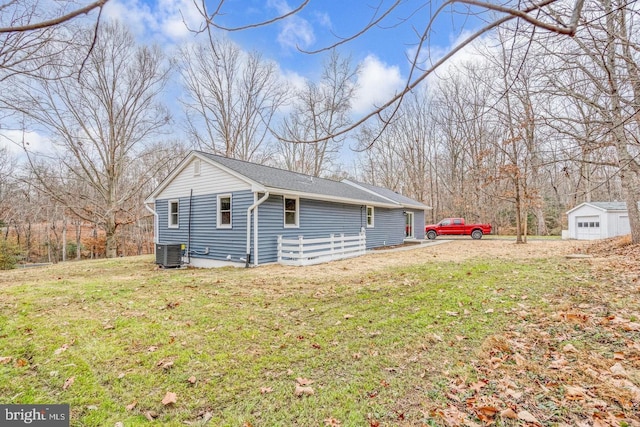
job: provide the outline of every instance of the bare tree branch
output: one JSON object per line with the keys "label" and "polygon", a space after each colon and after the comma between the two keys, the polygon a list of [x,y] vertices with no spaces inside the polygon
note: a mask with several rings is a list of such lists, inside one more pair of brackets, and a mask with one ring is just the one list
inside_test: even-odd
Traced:
{"label": "bare tree branch", "polygon": [[86,6],[55,18],[27,25],[10,27],[0,27],[0,33],[11,33],[33,31],[55,26],[68,21],[80,15],[88,13],[97,8],[101,8],[110,0],[98,0]]}

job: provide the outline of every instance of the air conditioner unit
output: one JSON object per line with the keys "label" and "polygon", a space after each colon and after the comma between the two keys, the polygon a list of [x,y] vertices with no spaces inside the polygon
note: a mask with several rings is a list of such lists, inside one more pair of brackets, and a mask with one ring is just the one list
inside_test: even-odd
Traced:
{"label": "air conditioner unit", "polygon": [[167,268],[176,267],[180,267],[182,264],[183,244],[156,244],[156,263],[162,267]]}

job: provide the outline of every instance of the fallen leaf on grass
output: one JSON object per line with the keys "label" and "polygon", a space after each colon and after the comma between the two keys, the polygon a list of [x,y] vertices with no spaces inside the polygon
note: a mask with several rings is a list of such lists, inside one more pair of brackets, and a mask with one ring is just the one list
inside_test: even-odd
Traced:
{"label": "fallen leaf on grass", "polygon": [[569,364],[569,362],[565,359],[562,357],[559,359],[554,360],[550,363],[549,368],[552,369],[561,369]]}
{"label": "fallen leaf on grass", "polygon": [[265,394],[270,393],[273,391],[271,387],[261,387],[260,392],[261,394]]}
{"label": "fallen leaf on grass", "polygon": [[162,399],[161,403],[166,406],[170,404],[175,404],[177,401],[177,397],[176,393],[171,392],[167,392],[164,398]]}
{"label": "fallen leaf on grass", "polygon": [[187,381],[188,382],[191,384],[195,384],[197,380],[195,376],[192,376],[188,378]]}
{"label": "fallen leaf on grass", "polygon": [[586,392],[583,388],[575,386],[571,386],[567,385],[566,387],[565,385],[565,395],[568,401],[569,400],[573,401],[584,400],[586,397]]}
{"label": "fallen leaf on grass", "polygon": [[28,365],[28,361],[24,359],[20,358],[21,359],[17,359],[15,364],[17,368],[18,367],[24,367]]}
{"label": "fallen leaf on grass", "polygon": [[500,416],[503,418],[515,419],[518,419],[518,415],[513,409],[509,408],[504,410],[500,413]]}
{"label": "fallen leaf on grass", "polygon": [[297,385],[296,384],[295,390],[294,392],[296,396],[309,395],[313,395],[314,391],[312,387],[304,387]]}
{"label": "fallen leaf on grass", "polygon": [[73,377],[68,378],[63,385],[63,390],[67,390],[74,382],[75,381],[75,377],[71,376]]}
{"label": "fallen leaf on grass", "polygon": [[485,406],[477,408],[476,409],[476,414],[478,418],[482,421],[486,423],[493,423],[493,419],[498,412],[498,409],[494,407],[490,406]]}
{"label": "fallen leaf on grass", "polygon": [[138,402],[134,400],[131,404],[128,405],[124,408],[128,411],[131,411],[136,407],[137,403]]}
{"label": "fallen leaf on grass", "polygon": [[306,386],[314,383],[314,381],[306,378],[297,377],[299,378],[296,378],[296,382],[301,386]]}
{"label": "fallen leaf on grass", "polygon": [[354,317],[354,315],[350,314],[346,314],[342,317],[345,319],[350,319]]}
{"label": "fallen leaf on grass", "polygon": [[64,344],[59,348],[54,351],[55,356],[56,355],[58,355],[66,351],[70,346],[69,344]]}
{"label": "fallen leaf on grass", "polygon": [[531,423],[540,424],[540,422],[529,412],[525,410],[524,410],[517,412],[517,416],[520,420]]}
{"label": "fallen leaf on grass", "polygon": [[623,366],[619,363],[615,363],[610,369],[611,373],[616,377],[621,378],[626,378],[628,375],[626,371]]}
{"label": "fallen leaf on grass", "polygon": [[566,353],[578,353],[578,350],[571,344],[567,344],[563,347],[563,351]]}
{"label": "fallen leaf on grass", "polygon": [[446,314],[450,316],[458,316],[458,312],[450,311],[445,311]]}
{"label": "fallen leaf on grass", "polygon": [[150,421],[154,421],[158,416],[158,414],[154,411],[148,411],[143,415]]}
{"label": "fallen leaf on grass", "polygon": [[160,360],[157,364],[156,366],[161,366],[163,370],[168,370],[173,366],[174,362],[172,361],[168,361]]}
{"label": "fallen leaf on grass", "polygon": [[13,359],[14,358],[7,356],[3,356],[5,357],[0,357],[0,365],[5,364],[6,364],[10,363]]}
{"label": "fallen leaf on grass", "polygon": [[341,426],[341,422],[338,420],[332,417],[324,420],[324,424],[325,426],[334,427],[339,427]]}

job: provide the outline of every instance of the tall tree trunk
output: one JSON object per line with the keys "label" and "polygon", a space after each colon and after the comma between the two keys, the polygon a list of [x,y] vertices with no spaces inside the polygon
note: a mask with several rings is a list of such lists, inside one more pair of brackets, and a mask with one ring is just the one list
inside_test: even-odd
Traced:
{"label": "tall tree trunk", "polygon": [[616,18],[612,10],[611,0],[605,0],[606,20],[608,47],[606,53],[606,63],[608,74],[608,83],[610,92],[612,121],[612,132],[618,159],[621,183],[628,210],[632,243],[640,243],[640,212],[638,208],[638,164],[627,148],[627,139],[625,134],[622,104],[619,78],[617,72],[617,62],[615,22]]}
{"label": "tall tree trunk", "polygon": [[66,216],[63,215],[62,237],[62,260],[64,263],[67,259],[67,220]]}
{"label": "tall tree trunk", "polygon": [[79,260],[81,259],[81,220],[77,219],[75,223],[75,227],[76,247],[76,259]]}
{"label": "tall tree trunk", "polygon": [[106,245],[105,249],[107,258],[117,258],[117,242],[116,233],[117,225],[114,218],[108,218],[107,222],[105,226],[106,238]]}

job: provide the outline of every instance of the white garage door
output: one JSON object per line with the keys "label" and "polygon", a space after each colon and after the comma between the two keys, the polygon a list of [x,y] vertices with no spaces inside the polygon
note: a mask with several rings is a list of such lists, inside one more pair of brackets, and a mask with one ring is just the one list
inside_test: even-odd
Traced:
{"label": "white garage door", "polygon": [[576,217],[577,224],[576,227],[577,232],[576,235],[577,239],[585,240],[589,240],[598,239],[601,237],[600,230],[600,218],[597,216],[585,216],[581,217]]}

